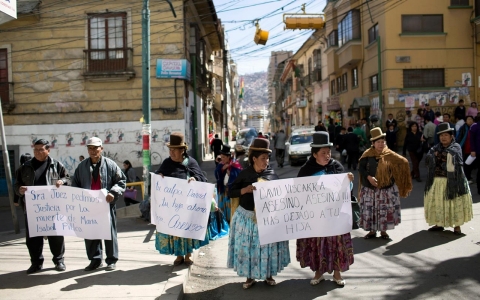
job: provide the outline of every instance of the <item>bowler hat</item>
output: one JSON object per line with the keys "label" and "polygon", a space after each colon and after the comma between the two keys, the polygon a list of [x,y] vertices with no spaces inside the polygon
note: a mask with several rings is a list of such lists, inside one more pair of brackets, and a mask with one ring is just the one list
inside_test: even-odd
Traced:
{"label": "bowler hat", "polygon": [[220,154],[226,155],[230,156],[231,154],[231,147],[228,145],[222,145],[222,150],[221,148]]}
{"label": "bowler hat", "polygon": [[438,124],[437,128],[438,130],[437,135],[441,134],[446,132],[453,133],[454,129],[452,128],[448,122],[444,122],[439,124]]}
{"label": "bowler hat", "polygon": [[178,132],[172,132],[170,136],[170,141],[171,142],[167,143],[167,147],[172,148],[187,148],[187,144],[184,141],[184,136],[182,133]]}
{"label": "bowler hat", "polygon": [[329,139],[329,135],[327,132],[321,131],[319,132],[317,132],[313,133],[313,141],[310,145],[310,147],[314,148],[318,148],[329,147],[333,146],[333,143],[330,143]]}
{"label": "bowler hat", "polygon": [[370,141],[372,141],[372,142],[378,139],[383,138],[386,136],[386,133],[383,133],[381,128],[380,127],[376,127],[370,130],[371,137]]}
{"label": "bowler hat", "polygon": [[256,138],[252,143],[249,148],[249,151],[255,151],[266,152],[271,153],[272,151],[273,150],[269,149],[270,143],[267,139],[260,138]]}

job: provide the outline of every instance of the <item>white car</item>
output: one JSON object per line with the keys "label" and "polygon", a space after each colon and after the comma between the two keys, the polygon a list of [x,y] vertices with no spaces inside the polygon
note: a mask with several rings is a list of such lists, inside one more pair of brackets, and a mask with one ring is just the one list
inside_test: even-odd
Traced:
{"label": "white car", "polygon": [[311,154],[311,149],[310,145],[313,140],[313,133],[315,133],[314,128],[310,129],[297,129],[292,132],[292,136],[289,139],[286,144],[286,153],[290,162],[292,166],[301,162],[307,161]]}

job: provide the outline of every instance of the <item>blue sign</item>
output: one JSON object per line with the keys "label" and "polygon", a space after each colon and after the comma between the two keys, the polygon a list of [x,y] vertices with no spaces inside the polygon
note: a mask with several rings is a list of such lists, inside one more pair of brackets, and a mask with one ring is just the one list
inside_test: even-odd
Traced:
{"label": "blue sign", "polygon": [[189,61],[185,59],[157,59],[156,78],[174,78],[190,80],[191,76],[191,70]]}

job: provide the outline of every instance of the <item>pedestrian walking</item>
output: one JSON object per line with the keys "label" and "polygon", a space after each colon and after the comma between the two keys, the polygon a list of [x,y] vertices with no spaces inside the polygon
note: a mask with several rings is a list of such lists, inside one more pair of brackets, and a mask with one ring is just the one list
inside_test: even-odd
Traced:
{"label": "pedestrian walking", "polygon": [[397,125],[398,127],[397,121],[393,118],[393,114],[389,113],[391,114],[388,114],[388,117],[386,121],[386,126],[387,130],[392,124],[394,126],[394,130],[396,131],[398,130]]}
{"label": "pedestrian walking", "polygon": [[477,103],[475,102],[471,102],[470,107],[467,109],[466,116],[472,116],[474,119],[477,115],[478,113]]}
{"label": "pedestrian walking", "polygon": [[464,105],[464,100],[462,99],[460,99],[458,105],[455,109],[454,114],[454,118],[455,116],[456,121],[461,120],[465,120],[466,115],[466,109]]}
{"label": "pedestrian walking", "polygon": [[476,160],[469,164],[465,163],[467,159],[471,153],[471,134],[470,127],[474,124],[474,120],[472,116],[467,116],[465,120],[465,124],[457,130],[457,135],[455,139],[458,143],[462,149],[463,163],[464,173],[466,177],[469,184],[472,184],[473,182],[471,174],[473,169],[476,164]]}
{"label": "pedestrian walking", "polygon": [[218,205],[219,209],[223,212],[228,222],[230,223],[231,217],[231,201],[228,195],[229,190],[232,184],[238,176],[242,169],[241,165],[237,161],[232,159],[231,152],[231,147],[227,145],[223,145],[222,149],[220,153],[221,161],[217,166],[215,170],[215,177],[217,181],[218,201]]}
{"label": "pedestrian walking", "polygon": [[278,177],[269,165],[269,155],[271,152],[268,140],[258,138],[254,140],[249,149],[249,156],[250,166],[241,172],[233,184],[229,192],[231,198],[236,197],[240,197],[240,204],[232,218],[229,239],[227,267],[235,270],[239,276],[243,276],[247,277],[246,282],[242,285],[244,289],[249,289],[256,283],[256,279],[263,279],[268,285],[272,286],[276,285],[276,281],[272,278],[290,263],[289,245],[288,241],[273,243],[261,246],[259,241],[258,228],[255,216],[255,207],[253,193],[254,187],[252,184],[259,181],[264,181],[277,180]]}
{"label": "pedestrian walking", "polygon": [[218,157],[222,148],[223,144],[222,140],[219,138],[218,134],[215,134],[213,141],[211,143],[211,149],[214,154],[214,156],[215,164],[218,165]]}
{"label": "pedestrian walking", "polygon": [[[435,112],[431,109],[429,103],[425,103],[425,107],[423,116],[425,117],[428,116],[431,121],[434,122],[436,120],[436,116]],[[437,125],[436,123],[435,125]]]}
{"label": "pedestrian walking", "polygon": [[411,177],[404,175],[409,173],[410,169],[407,159],[401,156],[387,147],[385,147],[385,140],[386,134],[379,128],[373,128],[371,132],[373,146],[365,151],[360,159],[359,165],[360,181],[360,189],[359,198],[361,215],[359,227],[369,232],[363,238],[368,239],[376,237],[378,231],[380,231],[380,237],[384,239],[390,239],[387,230],[393,230],[401,221],[401,216],[400,197],[407,197],[412,189],[412,184]]}
{"label": "pedestrian walking", "polygon": [[397,148],[397,132],[395,131],[395,127],[391,122],[386,133],[386,139],[385,137],[386,143],[388,148],[394,152],[396,152]]}
{"label": "pedestrian walking", "polygon": [[275,135],[274,144],[275,152],[275,156],[277,163],[277,165],[281,168],[283,168],[284,162],[285,152],[286,136],[283,129],[282,129]]}
{"label": "pedestrian walking", "polygon": [[342,164],[346,163],[347,154],[346,152],[344,140],[345,140],[346,130],[347,132],[346,128],[342,127],[341,128],[340,132],[336,135],[335,146],[336,150],[340,153],[341,157],[341,162]]}
{"label": "pedestrian walking", "polygon": [[[106,255],[107,271],[112,271],[116,269],[116,264],[119,258],[118,253],[117,225],[116,220],[116,202],[125,190],[126,184],[126,178],[124,174],[114,161],[102,155],[103,151],[102,140],[97,137],[93,137],[87,140],[87,146],[89,158],[84,160],[76,168],[72,181],[72,186],[90,190],[98,190],[105,189],[107,193],[106,200],[110,205],[110,221],[111,240],[104,240],[105,249]],[[85,239],[86,252],[90,263],[84,270],[91,271],[103,266],[103,255],[102,240],[95,240]]]}
{"label": "pedestrian walking", "polygon": [[453,134],[454,130],[449,123],[442,123],[438,125],[438,132],[440,143],[431,148],[426,157],[426,163],[428,170],[424,200],[425,217],[429,226],[433,225],[428,231],[443,231],[445,227],[454,227],[454,234],[458,235],[462,235],[461,226],[473,218],[472,198],[469,186],[462,167],[463,163],[461,146],[455,140]]}
{"label": "pedestrian walking", "polygon": [[[15,173],[16,177],[14,188],[16,194],[19,198],[19,201],[24,209],[25,217],[26,243],[29,253],[31,262],[31,266],[27,269],[27,274],[32,274],[42,270],[44,261],[43,251],[44,241],[44,236],[31,237],[29,230],[27,212],[25,208],[24,196],[28,189],[28,186],[41,186],[54,185],[58,188],[62,185],[70,185],[70,179],[63,164],[49,156],[50,152],[50,145],[48,141],[44,139],[39,139],[34,144],[34,157],[28,161],[24,156],[25,161]],[[65,244],[63,236],[47,236],[50,250],[53,256],[52,260],[55,266],[55,271],[65,271],[66,267],[64,263]],[[18,202],[13,205],[20,206]]]}
{"label": "pedestrian walking", "polygon": [[[349,270],[349,266],[354,262],[352,239],[350,233],[340,235],[324,237],[316,237],[297,239],[296,244],[296,258],[302,268],[308,267],[315,272],[314,278],[310,282],[311,285],[316,285],[325,280],[323,274],[326,272],[333,273],[333,278],[336,284],[340,286],[344,286],[346,282],[342,277],[341,273]],[[328,133],[322,132],[313,133],[313,141],[310,146],[312,154],[309,159],[300,170],[297,177],[320,176],[330,174],[339,174],[344,173],[344,169],[341,163],[331,157],[331,148],[334,144],[330,142]],[[348,173],[349,180],[353,181],[354,177],[353,173]],[[335,226],[334,222],[331,226]]]}
{"label": "pedestrian walking", "polygon": [[355,126],[355,129],[353,129],[353,133],[357,135],[359,138],[359,151],[363,153],[366,149],[368,146],[367,138],[366,134],[364,130],[366,128],[366,124],[364,127],[361,123],[357,123]]}
{"label": "pedestrian walking", "polygon": [[[130,183],[138,181],[137,180],[137,176],[135,171],[130,161],[126,159],[123,163],[124,169],[124,173],[126,177],[126,183]],[[136,200],[136,189],[132,186],[130,187],[126,187],[124,194],[124,201],[126,206],[130,206],[132,204],[137,204],[140,202]]]}
{"label": "pedestrian walking", "polygon": [[[196,160],[188,155],[186,151],[188,147],[184,140],[184,134],[177,132],[170,134],[170,143],[167,143],[170,156],[162,162],[159,168],[155,173],[162,176],[177,178],[187,180],[189,182],[193,181],[208,182]],[[155,245],[160,254],[173,255],[177,256],[173,263],[175,267],[182,264],[189,266],[193,264],[191,257],[193,250],[197,249],[209,242],[207,237],[204,241],[179,237],[157,232],[156,235]]]}
{"label": "pedestrian walking", "polygon": [[423,157],[424,151],[422,144],[424,140],[423,134],[419,131],[417,122],[411,122],[409,125],[406,136],[404,141],[403,150],[403,156],[407,157],[406,156],[407,149],[412,163],[412,170],[410,173],[411,176],[419,182],[421,182],[419,164]]}
{"label": "pedestrian walking", "polygon": [[359,146],[360,148],[360,140],[359,136],[354,133],[353,134],[353,129],[352,127],[348,127],[347,131],[349,132],[345,135],[343,142],[343,148],[346,149],[347,153],[347,160],[348,170],[352,170],[351,169],[353,165],[353,170],[357,169],[358,160],[360,153]]}
{"label": "pedestrian walking", "polygon": [[314,130],[318,132],[319,131],[324,131],[326,132],[327,130],[322,121],[318,121],[318,123],[314,128]]}
{"label": "pedestrian walking", "polygon": [[419,128],[419,131],[423,132],[424,126],[425,126],[424,117],[424,110],[421,108],[420,107],[417,111],[417,115],[415,117],[415,121],[417,124]]}
{"label": "pedestrian walking", "polygon": [[430,119],[429,116],[425,116],[424,121],[425,119],[425,125],[423,133],[424,137],[427,141],[428,145],[428,148],[431,148],[434,144],[434,140],[436,125],[432,122],[434,121]]}

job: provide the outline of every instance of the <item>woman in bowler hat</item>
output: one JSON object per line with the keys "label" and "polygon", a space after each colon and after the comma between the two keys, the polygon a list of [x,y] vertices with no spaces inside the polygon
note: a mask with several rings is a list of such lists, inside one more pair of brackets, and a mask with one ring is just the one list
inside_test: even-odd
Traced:
{"label": "woman in bowler hat", "polygon": [[223,211],[228,222],[230,222],[231,216],[231,202],[229,197],[228,192],[232,184],[235,180],[239,174],[242,168],[238,162],[232,159],[231,147],[228,145],[223,145],[220,153],[221,161],[217,166],[215,170],[215,176],[217,181],[218,201],[218,205],[219,209]]}

